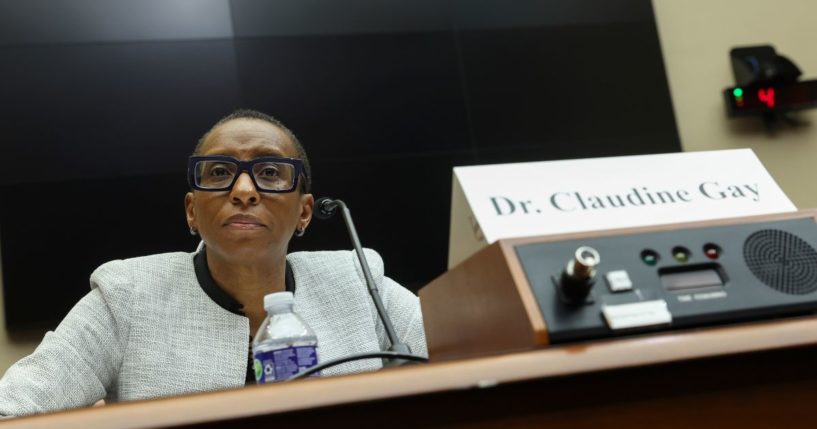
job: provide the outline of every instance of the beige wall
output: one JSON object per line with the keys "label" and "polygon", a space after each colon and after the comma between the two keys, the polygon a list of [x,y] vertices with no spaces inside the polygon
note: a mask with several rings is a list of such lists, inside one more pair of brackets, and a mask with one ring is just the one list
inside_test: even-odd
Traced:
{"label": "beige wall", "polygon": [[[653,0],[683,149],[690,151],[750,147],[755,151],[771,173],[799,208],[817,207],[817,193],[814,189],[817,179],[817,110],[806,112],[801,118],[814,122],[814,126],[796,130],[783,130],[774,135],[767,135],[758,120],[727,120],[720,91],[733,83],[727,51],[733,46],[770,43],[800,66],[806,78],[817,78],[817,50],[814,45],[817,35],[813,22],[817,14],[817,0]],[[29,334],[27,339],[12,341],[8,338],[2,313],[2,294],[0,294],[0,372],[34,348],[42,333]]]}
{"label": "beige wall", "polygon": [[800,129],[783,129],[773,135],[767,134],[761,121],[749,117],[731,121],[725,117],[721,91],[734,83],[728,53],[732,47],[759,44],[771,44],[801,68],[804,79],[817,78],[817,27],[813,24],[817,13],[817,0],[653,0],[674,107],[683,149],[690,151],[751,147],[782,188],[799,208],[817,208],[817,109],[803,112],[798,116],[814,124]]}

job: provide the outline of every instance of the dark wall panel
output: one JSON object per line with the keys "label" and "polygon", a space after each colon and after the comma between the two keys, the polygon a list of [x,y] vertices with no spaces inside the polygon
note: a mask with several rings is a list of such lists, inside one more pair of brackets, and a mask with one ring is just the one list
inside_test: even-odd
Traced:
{"label": "dark wall panel", "polygon": [[180,165],[184,165],[198,138],[214,121],[239,104],[238,83],[234,62],[235,54],[231,41],[215,40],[211,41],[49,45],[0,47],[0,80],[3,86],[4,102],[0,104],[0,132],[4,156],[16,161],[0,169],[0,184],[155,174],[177,172]]}
{"label": "dark wall panel", "polygon": [[[644,55],[645,50],[659,53],[657,41],[644,36],[650,32],[651,25],[646,23],[610,23],[606,25],[591,25],[463,32],[460,37],[474,142],[477,148],[492,148],[529,146],[542,148],[538,158],[551,159],[649,152],[651,140],[655,146],[654,151],[670,151],[678,148],[659,139],[675,126],[661,64]],[[480,162],[495,162],[490,158],[480,157]]]}
{"label": "dark wall panel", "polygon": [[[343,198],[351,207],[363,243],[383,254],[389,276],[416,289],[446,269],[452,167],[458,165],[680,151],[650,0],[547,0],[351,1],[307,0],[272,2],[260,0],[206,0],[201,11],[185,14],[189,0],[133,2],[80,0],[57,29],[40,10],[56,0],[15,1],[0,18],[21,20],[0,29],[0,140],[4,168],[0,169],[0,242],[7,322],[10,327],[53,326],[88,289],[88,274],[106,260],[174,250],[191,251],[197,242],[187,234],[182,205],[186,159],[200,135],[222,116],[239,107],[257,108],[283,120],[301,138],[312,159],[316,194]],[[351,247],[340,218],[314,222],[306,236],[291,243],[292,251]]]}
{"label": "dark wall panel", "polygon": [[174,250],[190,251],[197,243],[187,234],[182,198],[187,189],[184,168],[199,136],[224,114],[240,105],[233,44],[230,40],[24,45],[0,47],[0,80],[5,100],[0,105],[0,144],[4,168],[0,169],[0,240],[6,320],[10,328],[54,326],[88,289],[88,278],[93,269],[108,260]]}
{"label": "dark wall panel", "polygon": [[353,35],[329,37],[294,37],[238,39],[235,44],[243,100],[246,104],[277,115],[297,133],[314,159],[331,159],[360,157],[377,158],[434,152],[464,151],[469,148],[466,117],[455,46],[449,33],[411,34]]}

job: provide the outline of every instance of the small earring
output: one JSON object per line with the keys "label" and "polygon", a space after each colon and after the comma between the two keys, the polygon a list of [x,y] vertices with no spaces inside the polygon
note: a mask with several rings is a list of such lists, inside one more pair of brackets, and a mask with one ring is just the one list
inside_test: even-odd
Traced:
{"label": "small earring", "polygon": [[194,227],[190,227],[190,233],[193,237],[194,236],[198,235],[197,231]]}
{"label": "small earring", "polygon": [[305,229],[303,228],[298,228],[297,230],[296,228],[295,235],[297,237],[302,237],[305,233]]}

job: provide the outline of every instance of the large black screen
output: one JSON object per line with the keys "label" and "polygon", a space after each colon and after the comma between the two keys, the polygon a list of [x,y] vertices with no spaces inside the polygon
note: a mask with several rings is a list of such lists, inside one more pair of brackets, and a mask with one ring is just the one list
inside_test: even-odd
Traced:
{"label": "large black screen", "polygon": [[[203,132],[234,108],[255,108],[277,117],[297,134],[309,153],[313,169],[315,195],[342,198],[352,211],[363,245],[377,249],[384,256],[388,275],[414,290],[443,272],[446,266],[452,166],[680,151],[650,0],[512,1],[488,0],[359,0],[343,2],[324,0],[177,0],[134,2],[21,0],[4,4],[0,19],[0,134],[3,166],[0,170],[0,246],[7,322],[10,328],[53,327],[87,290],[89,273],[104,261],[166,251],[191,251],[198,242],[187,233],[183,210],[186,158]],[[306,236],[293,241],[291,251],[350,248],[344,225],[340,219],[313,222]]]}

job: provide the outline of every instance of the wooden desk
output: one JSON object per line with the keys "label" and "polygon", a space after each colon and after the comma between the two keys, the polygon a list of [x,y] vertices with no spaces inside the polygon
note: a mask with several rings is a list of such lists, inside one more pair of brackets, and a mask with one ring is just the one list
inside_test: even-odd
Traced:
{"label": "wooden desk", "polygon": [[413,366],[371,373],[130,403],[22,418],[0,423],[0,429],[29,428],[262,427],[293,423],[303,427],[325,426],[386,427],[561,427],[584,428],[613,427],[814,427],[817,417],[811,408],[817,404],[817,316],[581,343],[497,356]]}

